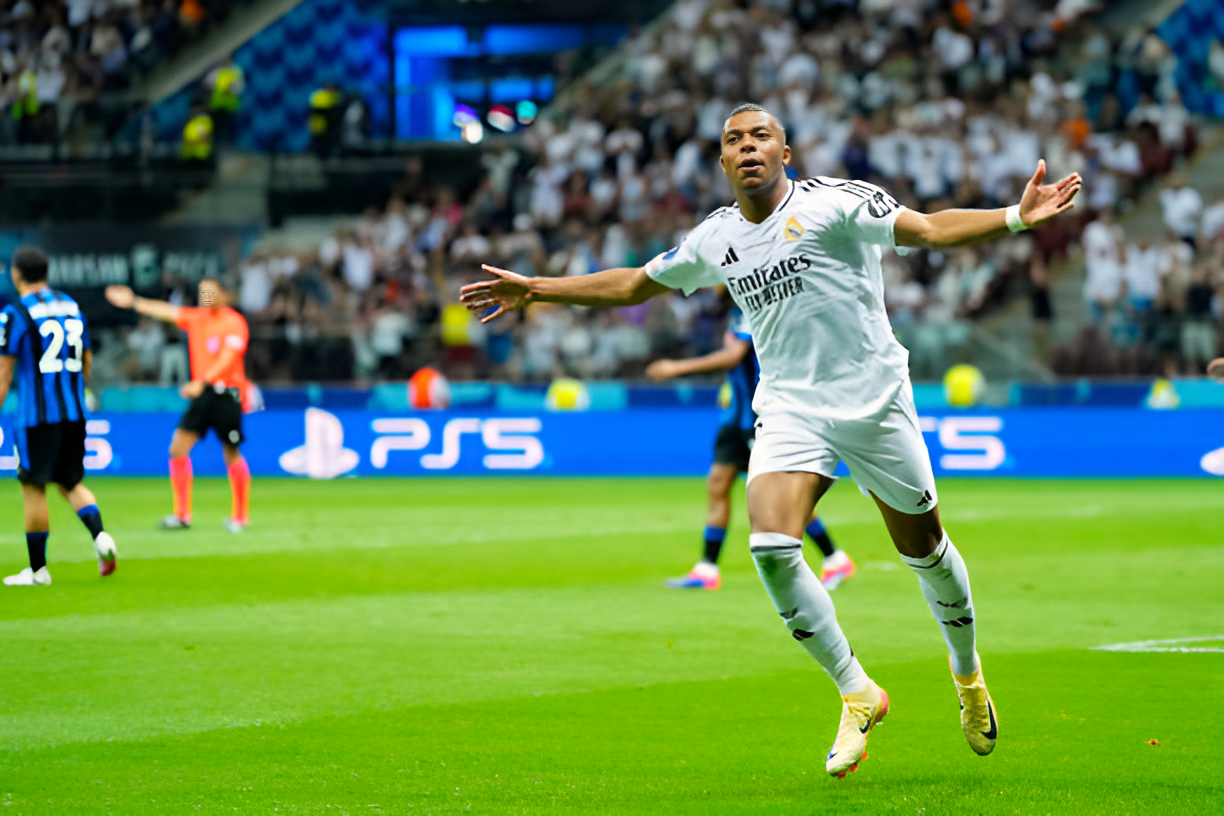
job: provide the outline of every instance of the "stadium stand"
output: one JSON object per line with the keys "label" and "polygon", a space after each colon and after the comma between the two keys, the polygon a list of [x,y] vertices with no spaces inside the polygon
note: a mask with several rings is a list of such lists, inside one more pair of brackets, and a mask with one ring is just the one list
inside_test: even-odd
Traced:
{"label": "stadium stand", "polygon": [[74,129],[104,118],[105,95],[126,89],[194,42],[200,41],[248,3],[240,0],[180,0],[125,2],[118,0],[61,0],[54,2],[19,1],[7,3],[0,32],[0,99],[11,113],[0,142],[28,144],[58,144]]}
{"label": "stadium stand", "polygon": [[[387,204],[341,219],[326,240],[272,231],[233,270],[255,339],[249,359],[257,380],[401,379],[423,364],[440,364],[456,379],[496,376],[518,381],[637,376],[651,356],[701,353],[719,345],[726,306],[713,292],[673,296],[612,313],[536,306],[521,319],[480,326],[455,303],[455,292],[487,261],[530,274],[569,275],[647,261],[731,196],[715,166],[721,122],[735,101],[754,99],[779,112],[789,131],[797,174],[845,176],[877,182],[912,207],[997,206],[1013,201],[1041,155],[1053,174],[1081,171],[1089,194],[1080,216],[986,249],[887,257],[886,298],[896,331],[911,351],[915,378],[938,378],[951,362],[973,360],[991,373],[1040,379],[1061,375],[1194,372],[1211,343],[1218,351],[1222,272],[1218,210],[1173,189],[1203,138],[1199,114],[1212,112],[1219,48],[1211,4],[1187,3],[1155,29],[1110,30],[1083,16],[1093,6],[1075,2],[937,2],[898,0],[728,3],[682,0],[654,24],[636,31],[594,70],[559,90],[558,101],[521,135],[492,137],[458,155],[468,174],[436,172],[437,147],[390,159],[403,170],[376,190]],[[390,104],[377,90],[388,65],[369,58],[388,30],[336,0],[308,0],[239,50],[235,60],[247,70],[249,101],[238,117],[237,143],[249,151],[306,151],[306,107],[311,87],[335,81],[367,105],[376,130],[386,128]],[[1127,260],[1149,249],[1121,247],[1107,211],[1123,218],[1153,196],[1162,176],[1173,180],[1163,198],[1181,213],[1183,242],[1154,241],[1161,297],[1136,296],[1121,288],[1152,283],[1126,278]],[[191,88],[153,109],[163,139],[176,134],[190,107]],[[1020,341],[990,328],[1017,311],[1026,312]],[[1058,292],[1083,264],[1089,280],[1069,299]],[[169,280],[166,293],[191,297],[182,280]]]}

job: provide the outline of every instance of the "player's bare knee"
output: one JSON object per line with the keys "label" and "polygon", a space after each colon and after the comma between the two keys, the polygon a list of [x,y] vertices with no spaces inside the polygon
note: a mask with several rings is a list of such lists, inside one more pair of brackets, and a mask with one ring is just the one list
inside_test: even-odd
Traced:
{"label": "player's bare knee", "polygon": [[902,525],[889,525],[896,549],[903,555],[918,558],[926,557],[935,551],[941,543],[943,536],[942,528],[937,518],[929,519],[924,516],[914,516],[910,522]]}
{"label": "player's bare knee", "polygon": [[755,507],[750,500],[749,505],[749,518],[751,529],[754,534],[769,533],[776,533],[796,538],[801,536],[806,519],[800,519],[793,511],[789,512],[784,508],[770,504]]}

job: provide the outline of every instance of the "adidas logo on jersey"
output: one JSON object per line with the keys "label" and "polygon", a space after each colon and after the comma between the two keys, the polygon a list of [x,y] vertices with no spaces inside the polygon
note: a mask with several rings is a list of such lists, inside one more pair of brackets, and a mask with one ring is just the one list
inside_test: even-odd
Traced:
{"label": "adidas logo on jersey", "polygon": [[733,247],[728,247],[726,255],[720,266],[725,267],[738,262],[739,259]]}

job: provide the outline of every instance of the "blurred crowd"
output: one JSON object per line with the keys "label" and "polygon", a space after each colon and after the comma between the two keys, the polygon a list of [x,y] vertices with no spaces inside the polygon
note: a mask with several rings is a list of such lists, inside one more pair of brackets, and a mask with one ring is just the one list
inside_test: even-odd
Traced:
{"label": "blurred crowd", "polygon": [[[263,345],[253,346],[253,375],[273,378],[402,378],[423,363],[442,363],[450,376],[545,380],[558,376],[635,376],[652,356],[702,353],[719,346],[729,304],[718,292],[674,293],[630,309],[594,310],[542,305],[483,326],[455,303],[459,285],[479,277],[482,261],[531,275],[580,275],[604,268],[641,264],[677,243],[705,214],[733,199],[717,164],[721,126],[735,103],[750,98],[777,113],[786,126],[797,176],[827,175],[870,180],[913,208],[992,207],[1014,204],[1041,157],[1053,176],[1083,173],[1087,199],[1077,215],[982,248],[888,256],[885,262],[886,303],[898,335],[911,350],[915,378],[938,377],[971,339],[975,322],[1018,297],[1030,297],[1040,355],[1055,363],[1076,351],[1046,349],[1043,339],[1059,305],[1051,294],[1050,267],[1079,248],[1085,223],[1129,210],[1143,186],[1175,169],[1197,147],[1197,134],[1172,85],[1176,60],[1155,34],[1141,30],[1117,42],[1079,18],[1095,6],[1079,0],[682,0],[658,24],[634,34],[618,49],[622,65],[604,85],[586,81],[516,141],[485,143],[480,181],[469,191],[427,182],[421,157],[410,160],[386,207],[343,225],[315,252],[297,254],[261,246],[240,268],[241,303]],[[1099,298],[1102,323],[1123,298]],[[1177,290],[1179,314],[1188,309],[1190,283]]]}
{"label": "blurred crowd", "polygon": [[99,103],[105,92],[126,88],[134,77],[147,72],[162,59],[172,55],[214,23],[226,19],[239,0],[6,0],[0,13],[0,104],[7,115],[0,118],[0,143],[57,143],[77,121],[100,119]]}
{"label": "blurred crowd", "polygon": [[1082,238],[1087,274],[1083,295],[1093,321],[1074,343],[1058,351],[1053,362],[1057,372],[1065,375],[1158,374],[1163,376],[1200,375],[1224,347],[1224,195],[1208,204],[1183,173],[1174,173],[1160,195],[1164,237],[1126,235],[1116,222],[1112,208],[1103,208],[1096,219],[1085,227]]}

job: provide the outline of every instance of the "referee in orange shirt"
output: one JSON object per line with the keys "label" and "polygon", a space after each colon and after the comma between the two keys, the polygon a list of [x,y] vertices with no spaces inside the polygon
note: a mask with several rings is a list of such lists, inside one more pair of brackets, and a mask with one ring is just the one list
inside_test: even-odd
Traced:
{"label": "referee in orange shirt", "polygon": [[205,278],[199,284],[199,307],[181,307],[165,302],[139,297],[127,286],[109,286],[105,296],[115,307],[132,309],[141,314],[174,324],[188,333],[191,380],[180,388],[181,395],[191,401],[171,441],[169,467],[174,497],[174,512],[162,520],[162,528],[184,529],[190,526],[192,480],[191,449],[212,429],[221,441],[232,492],[232,514],[225,527],[231,532],[242,532],[249,523],[250,470],[239,449],[243,440],[242,417],[247,398],[244,357],[249,337],[248,325],[242,315],[228,306],[225,292],[217,279]]}

